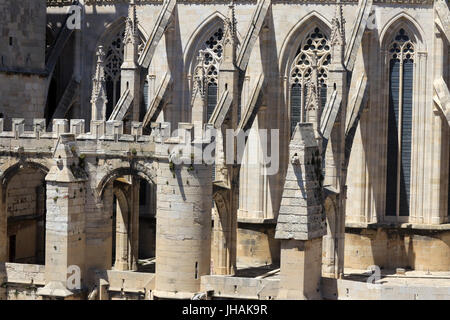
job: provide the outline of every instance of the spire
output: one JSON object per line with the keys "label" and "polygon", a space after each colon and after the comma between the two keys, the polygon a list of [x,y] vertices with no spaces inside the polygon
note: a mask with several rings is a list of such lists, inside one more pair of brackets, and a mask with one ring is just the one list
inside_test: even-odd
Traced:
{"label": "spire", "polygon": [[124,44],[124,56],[123,60],[122,69],[136,69],[138,68],[137,64],[139,52],[138,23],[137,18],[135,0],[130,0],[128,11],[128,16],[125,22],[125,30],[123,42]]}
{"label": "spire", "polygon": [[345,20],[343,17],[343,11],[342,4],[340,0],[336,0],[335,12],[335,16],[332,20],[332,28],[331,43],[332,45],[336,43],[340,45],[345,45]]}
{"label": "spire", "polygon": [[224,56],[222,64],[224,68],[228,68],[233,67],[234,69],[234,65],[236,58],[236,29],[235,10],[235,6],[233,0],[229,6],[228,13],[227,17],[224,22],[224,33],[223,48]]}
{"label": "spire", "polygon": [[345,38],[345,20],[343,17],[343,10],[341,0],[336,0],[336,4],[335,9],[336,9],[334,18],[332,20],[332,30],[330,42],[331,46],[332,56],[332,64],[337,65],[343,65],[345,50],[346,41]]}
{"label": "spire", "polygon": [[97,61],[96,70],[93,80],[93,86],[91,99],[92,109],[92,120],[105,120],[105,116],[107,100],[106,89],[106,85],[104,73],[104,63],[105,53],[102,46],[99,46],[96,53],[97,57]]}
{"label": "spire", "polygon": [[130,0],[130,2],[128,10],[128,16],[126,19],[126,25],[125,29],[124,42],[125,44],[130,43],[130,42],[134,44],[136,42],[137,44],[137,39],[138,35],[137,30],[137,22],[136,7],[135,2],[134,0]]}
{"label": "spire", "polygon": [[227,34],[227,30],[231,31],[230,32],[230,36],[231,36],[234,38],[236,35],[236,27],[235,10],[235,6],[234,1],[232,1],[228,9],[228,14],[225,23],[225,34]]}

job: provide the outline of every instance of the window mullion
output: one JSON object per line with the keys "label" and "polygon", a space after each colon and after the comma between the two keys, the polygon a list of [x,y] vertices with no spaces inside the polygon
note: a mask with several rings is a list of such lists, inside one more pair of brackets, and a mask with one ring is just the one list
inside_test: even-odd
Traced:
{"label": "window mullion", "polygon": [[401,184],[402,152],[402,134],[403,112],[403,56],[401,53],[400,57],[399,80],[399,102],[398,100],[399,108],[398,131],[398,142],[397,165],[397,190],[396,188],[397,195],[396,200],[397,198],[396,205],[396,216],[399,217],[400,215],[400,204],[401,192],[400,188]]}

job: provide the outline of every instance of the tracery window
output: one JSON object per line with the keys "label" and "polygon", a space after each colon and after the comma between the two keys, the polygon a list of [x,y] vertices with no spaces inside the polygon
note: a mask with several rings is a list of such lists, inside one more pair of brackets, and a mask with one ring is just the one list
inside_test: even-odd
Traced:
{"label": "tracery window", "polygon": [[208,121],[214,110],[217,103],[218,83],[218,75],[220,64],[223,58],[223,28],[218,28],[216,32],[207,40],[203,44],[203,49],[199,50],[199,56],[197,60],[198,61],[194,73],[194,88],[193,93],[195,94],[197,87],[206,95],[206,116],[205,121]]}
{"label": "tracery window", "polygon": [[[125,32],[125,28],[122,28],[112,39],[111,43],[108,48],[106,53],[105,64],[105,75],[107,92],[108,104],[107,102],[106,118],[108,119],[112,112],[114,107],[120,98],[120,91],[121,67],[123,62],[124,50],[124,45],[123,41]],[[139,37],[139,42],[138,51],[140,56],[145,44],[145,40],[141,37]]]}
{"label": "tracery window", "polygon": [[321,106],[323,110],[326,103],[327,93],[327,89],[328,67],[331,61],[330,46],[328,38],[320,28],[316,27],[307,36],[300,45],[290,71],[290,100],[291,114],[290,118],[291,122],[291,134],[297,122],[303,122],[305,115],[305,105],[307,92],[307,88],[311,79],[312,69],[312,60],[316,55],[317,63],[318,85],[320,89]]}
{"label": "tracery window", "polygon": [[223,37],[223,31],[220,27],[206,42],[206,48],[204,52],[204,64],[206,68],[205,72],[206,76],[207,98],[207,122],[212,114],[217,103],[218,79],[218,74],[219,66],[222,60],[223,46],[222,47]]}
{"label": "tracery window", "polygon": [[409,216],[410,200],[411,156],[413,89],[414,49],[414,45],[410,38],[404,29],[400,29],[388,48],[389,76],[389,106],[388,123],[387,170],[386,201],[386,216]]}

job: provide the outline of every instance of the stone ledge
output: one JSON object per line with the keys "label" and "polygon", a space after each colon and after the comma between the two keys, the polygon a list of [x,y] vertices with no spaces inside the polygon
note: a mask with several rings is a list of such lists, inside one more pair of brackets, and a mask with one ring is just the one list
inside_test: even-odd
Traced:
{"label": "stone ledge", "polygon": [[238,217],[237,221],[238,223],[257,224],[276,224],[276,219],[274,218],[261,218],[243,217]]}
{"label": "stone ledge", "polygon": [[389,223],[385,222],[377,223],[352,222],[351,222],[346,222],[346,228],[367,229],[376,229],[380,228],[393,229],[412,229],[419,230],[442,231],[450,231],[450,223],[437,225],[435,224],[425,224],[403,223]]}
{"label": "stone ledge", "polygon": [[153,296],[157,298],[167,299],[171,299],[190,300],[195,294],[196,293],[182,292],[172,292],[156,290],[154,291],[153,292]]}

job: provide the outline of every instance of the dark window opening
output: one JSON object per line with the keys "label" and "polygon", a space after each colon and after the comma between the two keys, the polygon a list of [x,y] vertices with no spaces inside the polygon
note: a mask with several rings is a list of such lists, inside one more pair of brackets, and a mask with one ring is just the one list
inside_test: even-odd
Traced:
{"label": "dark window opening", "polygon": [[15,262],[16,256],[16,235],[11,235],[9,238],[9,262]]}

